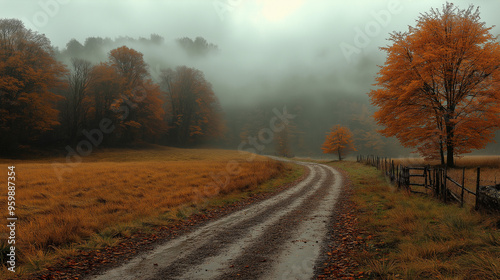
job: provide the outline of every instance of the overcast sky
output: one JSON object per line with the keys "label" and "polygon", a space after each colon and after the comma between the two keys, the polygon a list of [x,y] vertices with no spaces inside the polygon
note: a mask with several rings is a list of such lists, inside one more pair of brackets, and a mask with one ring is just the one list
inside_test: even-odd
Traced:
{"label": "overcast sky", "polygon": [[[429,11],[431,7],[440,8],[446,1],[386,0],[381,1],[367,0],[306,0],[178,0],[174,1],[128,0],[0,0],[0,18],[21,18],[27,27],[45,34],[56,47],[63,48],[70,39],[74,38],[83,43],[87,37],[96,36],[114,38],[119,36],[146,37],[153,33],[162,35],[168,42],[180,37],[192,37],[201,36],[220,47],[220,56],[207,61],[199,61],[190,66],[200,68],[217,87],[222,88],[222,83],[232,86],[243,86],[254,82],[257,77],[279,83],[285,78],[296,77],[322,80],[327,89],[366,94],[378,69],[375,65],[384,63],[384,54],[378,48],[385,45],[389,32],[406,30],[408,25],[414,25],[419,13]],[[473,4],[480,7],[482,18],[488,26],[500,24],[500,0],[477,0],[473,1],[454,1],[461,9]],[[500,33],[499,29],[495,28],[493,34]]]}

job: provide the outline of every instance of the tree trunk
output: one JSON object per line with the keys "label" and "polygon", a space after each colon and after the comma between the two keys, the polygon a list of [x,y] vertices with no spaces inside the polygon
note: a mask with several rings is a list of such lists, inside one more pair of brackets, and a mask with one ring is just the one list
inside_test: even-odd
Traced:
{"label": "tree trunk", "polygon": [[445,161],[444,154],[443,143],[441,139],[439,145],[440,145],[439,149],[440,147],[440,152],[441,166],[444,166],[445,165]]}
{"label": "tree trunk", "polygon": [[449,167],[451,168],[455,166],[454,163],[454,154],[453,152],[454,148],[452,144],[448,144],[447,147],[447,167]]}
{"label": "tree trunk", "polygon": [[446,143],[447,163],[447,167],[454,167],[454,153],[453,134],[453,127],[449,125],[447,125],[446,128],[447,135]]}
{"label": "tree trunk", "polygon": [[340,148],[338,151],[338,156],[340,162],[342,160]]}

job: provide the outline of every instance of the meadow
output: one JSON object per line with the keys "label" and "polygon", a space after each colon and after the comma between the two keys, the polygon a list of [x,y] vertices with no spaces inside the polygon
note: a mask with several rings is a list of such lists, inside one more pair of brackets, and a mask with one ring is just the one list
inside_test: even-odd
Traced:
{"label": "meadow", "polygon": [[330,165],[347,170],[354,190],[352,198],[356,205],[357,221],[361,236],[359,238],[364,241],[363,249],[353,253],[350,257],[360,262],[359,272],[369,272],[368,279],[500,279],[500,221],[498,217],[477,212],[469,207],[460,208],[457,204],[446,204],[432,197],[412,194],[398,190],[388,182],[382,172],[373,167],[355,162],[333,162]]}
{"label": "meadow", "polygon": [[[15,165],[17,186],[16,199],[16,212],[19,219],[17,252],[20,264],[24,264],[26,270],[40,269],[51,254],[56,253],[71,245],[89,243],[99,246],[107,242],[101,233],[113,229],[113,237],[136,228],[166,224],[185,217],[182,208],[187,206],[204,207],[212,201],[237,194],[254,192],[263,184],[273,179],[287,176],[291,173],[298,172],[297,168],[263,157],[235,151],[207,149],[181,149],[155,146],[149,149],[128,150],[114,149],[98,151],[84,158],[82,163],[76,165],[59,180],[52,166],[53,161],[64,163],[65,158],[41,158],[33,160],[0,160],[0,166],[7,171],[7,166]],[[2,227],[2,242],[7,233],[6,227]],[[0,179],[1,185],[6,185],[7,175]],[[5,241],[1,247],[3,254],[8,249]],[[6,219],[6,211],[2,211],[2,219]]]}

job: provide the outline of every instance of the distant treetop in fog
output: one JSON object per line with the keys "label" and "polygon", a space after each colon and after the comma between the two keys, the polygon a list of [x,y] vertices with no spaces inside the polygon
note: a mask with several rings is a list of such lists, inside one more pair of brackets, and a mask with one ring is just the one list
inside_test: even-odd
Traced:
{"label": "distant treetop in fog", "polygon": [[218,49],[217,45],[208,42],[202,37],[196,37],[194,41],[188,37],[185,37],[177,39],[177,43],[191,56],[203,56],[211,52],[217,51]]}

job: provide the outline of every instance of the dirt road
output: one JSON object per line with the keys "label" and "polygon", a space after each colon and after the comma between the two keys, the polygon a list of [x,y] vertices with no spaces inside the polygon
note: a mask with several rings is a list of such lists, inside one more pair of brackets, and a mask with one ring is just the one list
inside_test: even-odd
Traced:
{"label": "dirt road", "polygon": [[327,227],[341,188],[342,180],[340,173],[328,166],[312,163],[299,163],[306,166],[310,171],[308,176],[296,185],[277,195],[239,211],[199,227],[193,231],[163,244],[146,254],[139,256],[123,265],[90,278],[95,280],[114,279],[124,280],[129,279],[310,279],[314,276],[315,268],[327,231]]}

